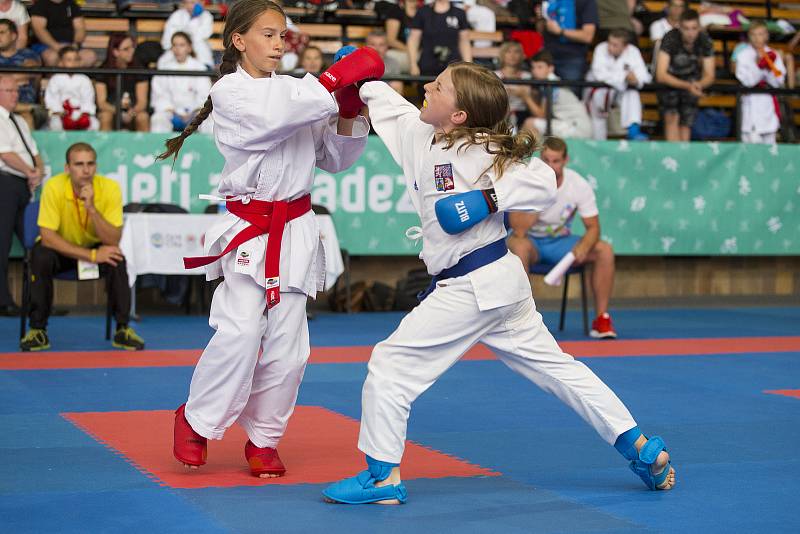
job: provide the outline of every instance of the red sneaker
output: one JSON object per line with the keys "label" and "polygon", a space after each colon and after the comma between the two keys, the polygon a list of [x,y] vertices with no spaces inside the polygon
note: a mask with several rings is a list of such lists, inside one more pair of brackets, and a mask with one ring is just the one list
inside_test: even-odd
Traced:
{"label": "red sneaker", "polygon": [[185,464],[193,466],[200,466],[206,464],[207,452],[207,439],[194,431],[188,422],[185,417],[185,403],[176,410],[176,414],[174,428],[174,447],[173,452],[176,459]]}
{"label": "red sneaker", "polygon": [[618,337],[614,330],[611,318],[608,313],[604,313],[596,318],[592,323],[592,328],[589,335],[594,338],[611,339]]}
{"label": "red sneaker", "polygon": [[284,475],[286,471],[285,467],[280,458],[276,449],[268,447],[261,448],[257,447],[248,439],[245,448],[245,455],[250,467],[251,474],[258,477],[263,474],[268,474],[280,476]]}

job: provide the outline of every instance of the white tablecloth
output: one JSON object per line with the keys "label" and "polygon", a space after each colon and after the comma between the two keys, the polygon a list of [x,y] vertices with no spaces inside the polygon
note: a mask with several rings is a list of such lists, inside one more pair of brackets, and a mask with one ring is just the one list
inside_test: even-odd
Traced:
{"label": "white tablecloth", "polygon": [[[203,241],[206,230],[218,220],[221,215],[213,214],[178,214],[133,213],[126,214],[120,245],[126,260],[130,286],[133,286],[139,274],[203,274],[202,268],[188,270],[183,267],[183,256],[203,256]],[[333,221],[329,215],[316,215],[325,249],[326,271],[325,289],[330,289],[345,269]]]}

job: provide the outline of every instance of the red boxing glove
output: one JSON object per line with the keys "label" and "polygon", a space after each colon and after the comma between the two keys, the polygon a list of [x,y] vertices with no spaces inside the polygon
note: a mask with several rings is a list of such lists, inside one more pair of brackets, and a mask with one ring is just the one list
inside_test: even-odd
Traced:
{"label": "red boxing glove", "polygon": [[365,104],[361,101],[358,88],[354,85],[350,85],[335,92],[335,96],[339,106],[339,116],[342,118],[351,119],[356,117]]}
{"label": "red boxing glove", "polygon": [[[774,51],[770,50],[765,55],[761,56],[757,64],[759,68],[767,70],[771,70],[771,64],[773,65],[776,60],[777,56]],[[769,63],[767,60],[767,55],[769,58]]]}
{"label": "red boxing glove", "polygon": [[373,79],[380,79],[384,73],[384,63],[377,51],[368,47],[363,47],[344,57],[322,73],[319,77],[319,81],[330,93],[358,82]]}

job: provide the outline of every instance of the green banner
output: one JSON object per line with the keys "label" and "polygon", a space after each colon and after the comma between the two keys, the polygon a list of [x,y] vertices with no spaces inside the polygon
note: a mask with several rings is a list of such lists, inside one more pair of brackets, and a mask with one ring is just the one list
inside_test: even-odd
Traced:
{"label": "green banner", "polygon": [[[796,167],[800,164],[800,145],[765,146],[730,143],[599,142],[570,140],[570,166],[587,178],[596,191],[603,237],[612,243],[618,255],[800,255],[800,176]],[[126,133],[65,133],[35,132],[35,138],[52,175],[63,170],[65,148],[78,140],[91,143],[97,150],[99,172],[120,182],[125,202],[161,202],[178,204],[193,212],[202,212],[209,204],[197,198],[198,193],[215,193],[224,161],[209,136],[196,134],[188,139],[176,162],[156,162],[154,156],[162,150],[165,135]],[[335,176],[318,170],[312,201],[328,208],[333,216],[342,247],[357,255],[402,255],[418,253],[420,246],[405,238],[405,229],[420,223],[408,199],[400,168],[394,163],[379,138],[372,136],[363,155],[352,168]],[[581,231],[579,222],[573,230]]]}

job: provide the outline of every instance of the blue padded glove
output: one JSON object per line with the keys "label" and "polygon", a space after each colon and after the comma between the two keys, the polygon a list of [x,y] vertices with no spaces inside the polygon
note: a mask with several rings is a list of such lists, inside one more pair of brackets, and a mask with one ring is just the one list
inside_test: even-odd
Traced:
{"label": "blue padded glove", "polygon": [[200,16],[203,13],[204,9],[202,4],[200,3],[195,3],[191,15],[192,18]]}
{"label": "blue padded glove", "polygon": [[333,62],[335,63],[344,57],[357,50],[357,48],[351,45],[347,45],[342,47],[338,50],[334,56]]}
{"label": "blue padded glove", "polygon": [[476,190],[452,195],[438,200],[435,204],[435,210],[438,221],[446,233],[453,235],[458,234],[470,228],[487,217],[488,215],[497,211],[497,202],[494,189]]}

